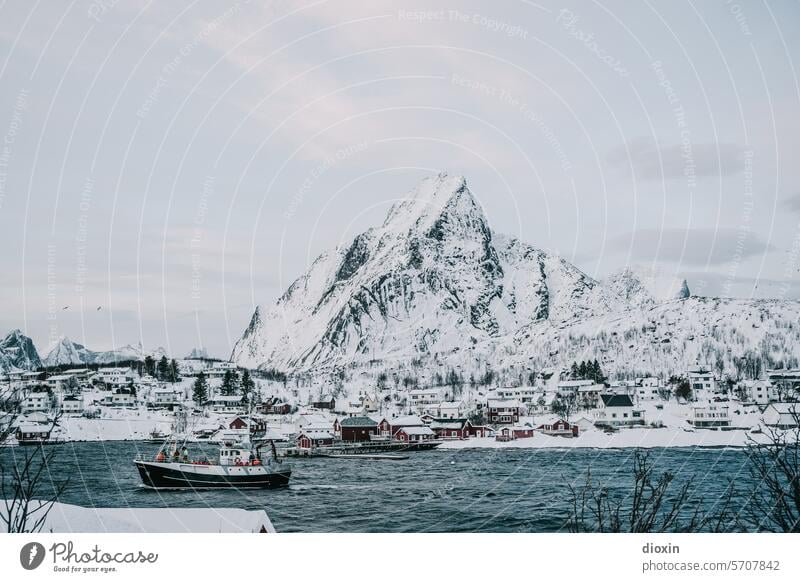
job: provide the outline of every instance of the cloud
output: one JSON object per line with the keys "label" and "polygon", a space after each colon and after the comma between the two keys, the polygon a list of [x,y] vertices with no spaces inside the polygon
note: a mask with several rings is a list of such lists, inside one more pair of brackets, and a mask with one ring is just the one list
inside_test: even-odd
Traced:
{"label": "cloud", "polygon": [[606,155],[606,160],[611,166],[622,167],[632,166],[636,178],[644,180],[668,180],[690,176],[703,177],[716,177],[736,174],[744,170],[743,146],[727,143],[707,143],[665,144],[646,137],[639,137],[613,149]]}
{"label": "cloud", "polygon": [[610,246],[613,250],[630,254],[630,258],[640,261],[663,261],[697,265],[716,265],[738,261],[751,256],[762,255],[774,248],[752,231],[730,228],[667,228],[665,229],[641,229],[612,239]]}

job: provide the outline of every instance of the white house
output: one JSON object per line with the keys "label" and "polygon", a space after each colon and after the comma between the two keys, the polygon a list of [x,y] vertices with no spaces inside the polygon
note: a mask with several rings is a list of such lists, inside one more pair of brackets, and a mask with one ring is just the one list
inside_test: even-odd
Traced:
{"label": "white house", "polygon": [[687,377],[695,400],[706,399],[712,398],[718,391],[717,383],[713,373],[709,370],[699,366],[688,369]]}
{"label": "white house", "polygon": [[102,368],[96,373],[96,378],[108,385],[115,386],[123,386],[129,384],[134,378],[134,373],[129,368],[121,367],[113,367],[109,368]]}
{"label": "white house", "polygon": [[775,388],[776,392],[780,397],[779,399],[785,401],[796,399],[800,396],[800,370],[796,369],[789,369],[787,370],[768,370],[767,375],[770,382]]}
{"label": "white house", "polygon": [[783,429],[792,429],[798,427],[798,419],[800,419],[800,404],[796,403],[772,403],[767,406],[762,416],[765,425],[772,428]]}
{"label": "white house", "polygon": [[237,365],[232,362],[214,362],[210,368],[206,370],[206,375],[213,378],[219,377],[223,377],[226,372],[233,372],[237,370]]}
{"label": "white house", "polygon": [[110,397],[110,405],[114,407],[133,407],[136,403],[136,397],[130,390],[123,388],[117,388]]}
{"label": "white house", "polygon": [[24,414],[29,414],[35,412],[45,412],[51,409],[51,395],[47,392],[30,392],[23,400],[21,404],[21,412]]}
{"label": "white house", "polygon": [[757,380],[753,381],[747,381],[742,384],[744,395],[747,401],[760,405],[765,405],[778,400],[778,395],[775,386],[770,382],[766,380]]}
{"label": "white house", "polygon": [[436,388],[428,388],[424,389],[415,389],[408,392],[409,398],[408,402],[410,406],[414,407],[421,411],[423,407],[440,403],[442,399],[442,394],[440,389]]}
{"label": "white house", "polygon": [[423,407],[422,412],[436,418],[454,419],[455,418],[463,418],[466,412],[466,405],[461,401],[456,402],[443,402]]}
{"label": "white house", "polygon": [[184,399],[184,391],[178,388],[169,386],[154,388],[151,393],[151,401],[154,406],[159,407],[171,407],[180,404]]}
{"label": "white house", "polygon": [[693,406],[689,420],[690,424],[698,428],[723,427],[731,426],[731,423],[728,406],[715,403],[710,403],[706,405]]}
{"label": "white house", "polygon": [[242,403],[242,397],[234,395],[229,396],[223,395],[217,395],[206,401],[205,405],[211,408],[212,411],[223,413],[238,413],[243,411],[244,407]]}
{"label": "white house", "polygon": [[65,414],[79,414],[83,413],[84,409],[84,402],[82,397],[72,396],[65,396],[61,403],[61,411]]}
{"label": "white house", "polygon": [[659,388],[658,386],[637,386],[635,390],[637,401],[652,401],[660,399]]}
{"label": "white house", "polygon": [[557,391],[558,395],[563,397],[570,396],[577,396],[581,387],[590,386],[594,385],[594,380],[566,380],[564,381],[559,381],[557,385]]}
{"label": "white house", "polygon": [[629,395],[611,394],[602,394],[598,409],[595,412],[595,426],[602,426],[621,427],[626,426],[641,425],[645,424],[645,415],[644,411],[635,407]]}
{"label": "white house", "polygon": [[499,388],[496,391],[497,398],[503,400],[517,400],[523,403],[531,403],[535,401],[537,397],[537,388],[530,386],[520,386],[522,387]]}

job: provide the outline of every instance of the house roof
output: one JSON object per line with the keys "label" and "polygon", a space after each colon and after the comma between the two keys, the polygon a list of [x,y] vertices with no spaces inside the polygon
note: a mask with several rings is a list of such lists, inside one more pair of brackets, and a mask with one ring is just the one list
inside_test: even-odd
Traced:
{"label": "house roof", "polygon": [[416,415],[407,415],[403,416],[400,416],[396,418],[389,419],[389,423],[393,426],[398,427],[402,427],[423,426],[424,424],[420,417]]}
{"label": "house roof", "polygon": [[429,436],[434,434],[433,430],[426,426],[407,426],[399,428],[401,431],[410,436],[414,435],[418,435]]}
{"label": "house roof", "polygon": [[301,432],[297,438],[305,437],[311,440],[326,440],[333,439],[333,436],[328,432],[315,432],[313,433]]}
{"label": "house roof", "polygon": [[355,417],[346,418],[341,421],[340,426],[345,427],[375,427],[378,423],[374,420],[365,416],[357,416]]}
{"label": "house roof", "polygon": [[467,419],[434,419],[431,423],[430,427],[432,428],[458,429],[462,429],[468,421]]}
{"label": "house roof", "polygon": [[630,397],[626,394],[603,394],[601,396],[604,406],[609,407],[632,407],[633,403]]}

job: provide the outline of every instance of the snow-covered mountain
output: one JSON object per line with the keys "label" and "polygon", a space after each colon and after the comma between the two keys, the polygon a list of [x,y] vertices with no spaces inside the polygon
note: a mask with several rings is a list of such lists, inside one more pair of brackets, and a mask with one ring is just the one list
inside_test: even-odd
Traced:
{"label": "snow-covered mountain", "polygon": [[463,178],[442,175],[424,180],[407,198],[392,207],[382,225],[356,236],[350,244],[319,256],[306,274],[294,282],[274,306],[257,308],[245,333],[233,350],[232,360],[247,366],[263,365],[288,370],[302,370],[389,358],[394,360],[455,351],[511,335],[522,326],[537,321],[561,321],[609,313],[621,307],[618,298],[569,263],[515,239],[495,235]]}
{"label": "snow-covered mountain", "polygon": [[7,372],[15,369],[24,370],[35,370],[41,367],[42,363],[40,357],[32,340],[23,334],[18,328],[10,332],[0,342],[0,372]]}
{"label": "snow-covered mountain", "polygon": [[65,336],[61,336],[50,349],[42,364],[47,367],[63,365],[98,364],[112,364],[119,361],[142,360],[149,355],[157,359],[167,355],[162,347],[149,351],[144,350],[141,343],[131,344],[110,351],[92,351]]}
{"label": "snow-covered mountain", "polygon": [[635,307],[651,307],[658,303],[675,299],[685,299],[691,296],[687,281],[659,270],[638,266],[631,266],[611,275],[604,283],[608,289],[616,294],[626,303]]}
{"label": "snow-covered mountain", "polygon": [[796,363],[800,348],[800,326],[793,325],[800,315],[800,303],[793,301],[750,301],[691,297],[687,281],[643,268],[627,268],[601,284],[562,259],[513,238],[494,233],[463,178],[441,175],[425,180],[402,201],[392,206],[383,224],[356,236],[350,243],[319,256],[304,275],[297,279],[273,306],[258,306],[230,358],[241,365],[300,373],[349,368],[394,369],[413,363],[419,373],[451,365],[466,374],[491,366],[520,371],[565,365],[575,359],[599,358],[608,372],[674,373],[699,360],[730,371],[741,365],[741,359],[759,357],[767,365]]}

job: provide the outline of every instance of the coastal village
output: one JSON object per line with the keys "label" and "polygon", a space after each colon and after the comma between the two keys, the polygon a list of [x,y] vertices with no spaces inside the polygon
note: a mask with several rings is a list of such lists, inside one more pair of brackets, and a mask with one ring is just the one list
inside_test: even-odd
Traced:
{"label": "coastal village", "polygon": [[190,441],[213,442],[246,436],[280,443],[281,449],[296,455],[308,455],[340,445],[393,443],[407,446],[438,443],[445,448],[584,446],[588,447],[647,446],[742,445],[768,428],[785,429],[797,427],[794,405],[800,384],[800,370],[767,370],[761,379],[736,382],[720,378],[706,366],[697,365],[668,378],[647,377],[624,381],[606,379],[597,361],[574,363],[571,368],[543,370],[532,376],[530,385],[515,386],[447,384],[422,387],[388,383],[383,377],[373,385],[366,381],[327,392],[313,385],[304,385],[277,372],[242,369],[231,362],[199,357],[171,360],[165,357],[117,365],[6,372],[0,379],[5,409],[0,420],[15,435],[11,443],[120,440],[163,441],[175,430],[176,414],[186,414]]}

